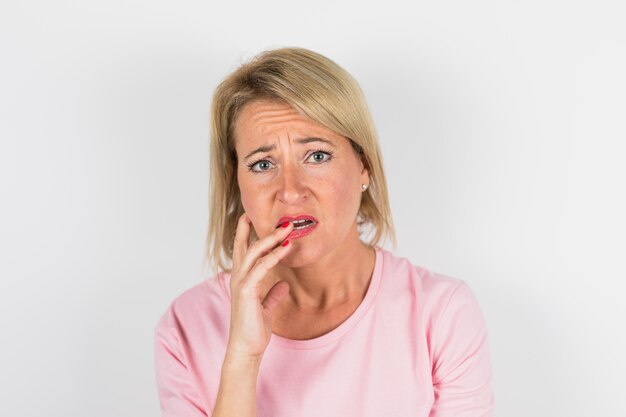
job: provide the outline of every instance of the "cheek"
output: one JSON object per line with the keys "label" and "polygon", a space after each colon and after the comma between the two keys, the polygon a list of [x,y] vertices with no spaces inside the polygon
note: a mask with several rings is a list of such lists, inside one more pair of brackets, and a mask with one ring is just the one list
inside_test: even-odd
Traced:
{"label": "cheek", "polygon": [[258,197],[251,189],[247,189],[245,185],[239,187],[241,203],[243,208],[250,220],[251,224],[251,234],[256,240],[259,236],[258,227],[262,222],[263,214],[260,209],[261,204],[257,201]]}
{"label": "cheek", "polygon": [[[262,226],[267,221],[268,209],[267,193],[260,189],[258,184],[244,179],[243,181],[239,181],[239,186],[240,198],[243,209],[247,214],[255,231],[261,231],[258,228]],[[242,175],[237,178],[241,179]]]}
{"label": "cheek", "polygon": [[244,185],[240,185],[240,194],[241,202],[245,212],[253,216],[255,209],[256,205],[255,203],[255,199],[258,198],[253,191]]}
{"label": "cheek", "polygon": [[240,168],[237,175],[237,179],[240,195],[241,202],[245,212],[249,214],[253,210],[254,204],[254,193],[250,191],[252,187],[243,179],[244,175],[241,175]]}
{"label": "cheek", "polygon": [[336,208],[337,215],[341,215],[342,217],[351,218],[358,210],[360,203],[360,192],[355,187],[354,181],[350,180],[347,178],[343,181],[330,183],[326,185],[330,197],[329,206]]}

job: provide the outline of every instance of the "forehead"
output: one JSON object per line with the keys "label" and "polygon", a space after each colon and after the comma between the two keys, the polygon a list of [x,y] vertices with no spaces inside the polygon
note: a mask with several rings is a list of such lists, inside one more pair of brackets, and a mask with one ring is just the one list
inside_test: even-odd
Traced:
{"label": "forehead", "polygon": [[293,139],[299,136],[322,136],[333,141],[342,137],[338,134],[322,126],[303,115],[287,103],[278,101],[258,100],[246,104],[241,110],[235,122],[234,129],[235,144],[245,145],[254,144],[275,138],[280,135],[288,134]]}

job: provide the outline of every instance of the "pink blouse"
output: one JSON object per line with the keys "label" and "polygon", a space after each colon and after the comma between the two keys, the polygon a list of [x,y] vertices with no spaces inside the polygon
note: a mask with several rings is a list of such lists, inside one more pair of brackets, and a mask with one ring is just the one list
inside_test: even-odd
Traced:
{"label": "pink blouse", "polygon": [[[331,332],[311,340],[291,340],[273,334],[262,360],[257,381],[257,417],[410,417],[491,417],[494,404],[491,384],[492,380],[486,323],[476,299],[466,283],[413,265],[407,260],[376,246],[376,260],[372,278],[365,297],[355,312]],[[163,417],[190,417],[211,416],[218,392],[222,364],[226,350],[230,321],[230,274],[221,272],[184,292],[176,298],[162,316],[155,329],[155,358],[157,386]]]}

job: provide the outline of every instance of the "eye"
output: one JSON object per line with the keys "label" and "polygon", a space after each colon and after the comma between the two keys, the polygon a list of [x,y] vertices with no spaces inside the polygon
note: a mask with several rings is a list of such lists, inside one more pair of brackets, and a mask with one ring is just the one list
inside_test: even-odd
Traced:
{"label": "eye", "polygon": [[[260,173],[265,172],[270,170],[272,163],[266,159],[260,159],[247,164],[248,170],[254,173]],[[332,159],[333,151],[319,149],[310,154],[309,158],[310,160],[313,156],[314,164],[320,164],[328,162]]]}
{"label": "eye", "polygon": [[[312,156],[315,162],[320,163],[324,163],[330,161],[332,158],[332,152],[328,151],[321,150],[317,150],[310,155],[309,160]],[[324,158],[325,155],[328,158]]]}
{"label": "eye", "polygon": [[[266,171],[269,169],[270,162],[264,159],[263,159],[251,163],[247,165],[248,169],[253,172],[261,172]],[[257,165],[261,168],[260,170],[254,169],[255,165],[256,167]],[[267,168],[269,168],[268,169],[264,169]]]}

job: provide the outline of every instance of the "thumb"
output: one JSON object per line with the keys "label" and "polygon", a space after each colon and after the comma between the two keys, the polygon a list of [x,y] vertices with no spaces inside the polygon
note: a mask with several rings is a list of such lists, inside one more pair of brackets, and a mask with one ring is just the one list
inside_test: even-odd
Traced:
{"label": "thumb", "polygon": [[285,281],[279,281],[270,289],[265,298],[262,304],[265,309],[267,313],[271,315],[274,309],[286,298],[289,293],[290,288],[289,284]]}

